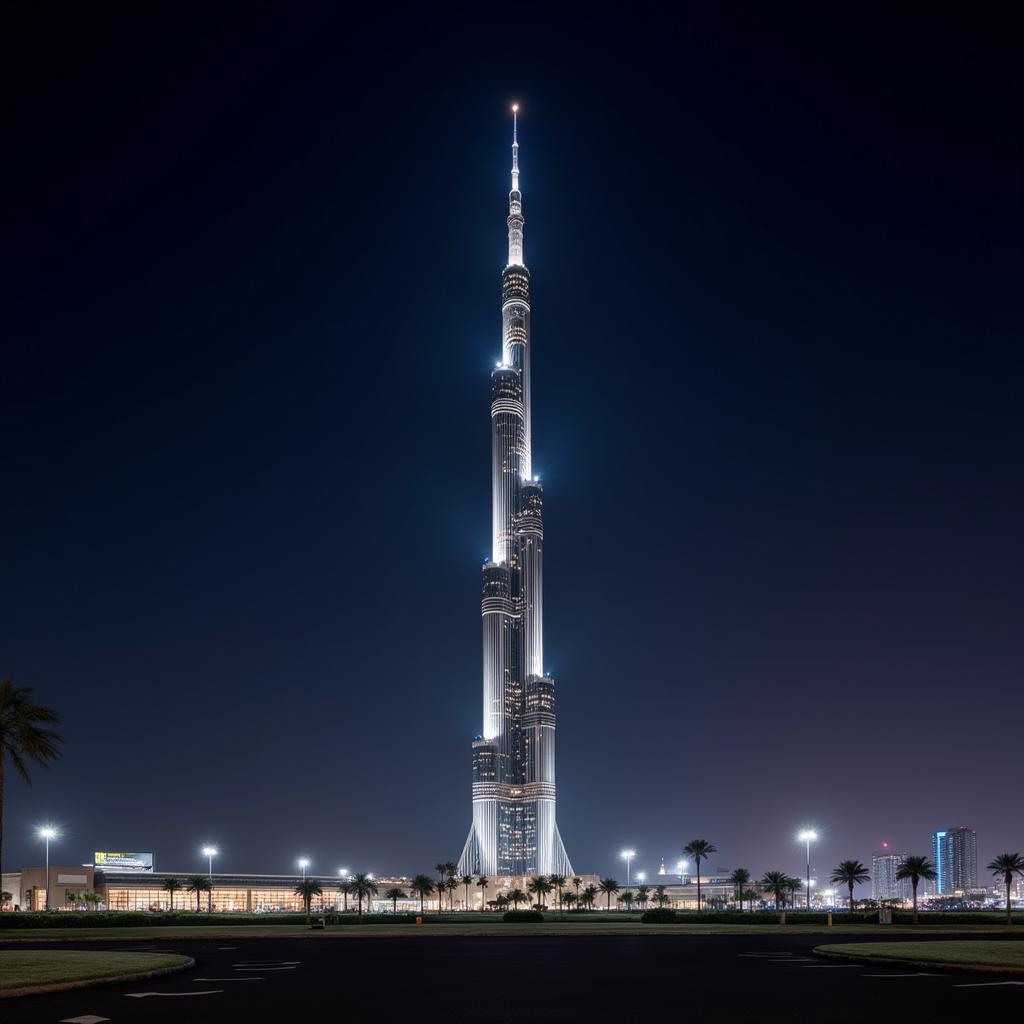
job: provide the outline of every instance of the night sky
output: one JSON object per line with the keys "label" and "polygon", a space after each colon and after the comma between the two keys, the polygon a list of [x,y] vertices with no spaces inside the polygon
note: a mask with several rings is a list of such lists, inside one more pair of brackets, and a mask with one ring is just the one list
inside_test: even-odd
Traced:
{"label": "night sky", "polygon": [[863,4],[836,10],[717,7],[667,22],[626,5],[611,19],[526,5],[360,14],[316,3],[247,9],[23,5],[8,13],[4,311],[0,420],[3,467],[0,671],[61,712],[67,752],[29,788],[8,776],[5,864],[41,863],[33,826],[50,819],[64,830],[53,860],[80,863],[96,849],[153,851],[162,870],[201,868],[200,843],[217,842],[220,870],[287,873],[304,853],[317,871],[417,872],[458,856],[470,823],[470,740],[480,729],[479,562],[490,553],[489,371],[498,357],[512,102],[518,100],[527,261],[533,276],[534,459],[546,491],[545,653],[559,690],[559,822],[576,870],[624,875],[618,850],[632,844],[649,872],[696,836],[718,845],[712,867],[803,872],[798,827],[818,826],[817,870],[890,846],[927,854],[930,830],[958,823],[978,828],[980,861],[1024,846],[1017,739],[1024,709],[1021,258],[1020,61],[998,7],[918,16]]}

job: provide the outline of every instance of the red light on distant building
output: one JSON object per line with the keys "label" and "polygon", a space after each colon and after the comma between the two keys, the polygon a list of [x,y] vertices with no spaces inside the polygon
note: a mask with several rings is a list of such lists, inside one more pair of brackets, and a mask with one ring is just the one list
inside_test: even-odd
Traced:
{"label": "red light on distant building", "polygon": [[882,847],[887,849],[889,844],[885,841],[883,841],[882,846]]}

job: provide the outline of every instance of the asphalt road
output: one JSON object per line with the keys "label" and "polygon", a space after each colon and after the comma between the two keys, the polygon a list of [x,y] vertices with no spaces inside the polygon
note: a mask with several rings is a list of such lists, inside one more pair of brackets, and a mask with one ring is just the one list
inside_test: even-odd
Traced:
{"label": "asphalt road", "polygon": [[694,936],[523,938],[312,939],[192,940],[82,944],[81,948],[152,949],[186,953],[197,960],[192,970],[147,982],[0,1001],[3,1024],[55,1022],[84,1018],[83,1024],[173,1021],[181,1022],[358,1020],[479,1021],[531,1024],[548,1021],[629,1022],[663,1011],[677,1017],[698,1013],[702,1024],[711,1021],[837,1022],[1019,1020],[1024,1012],[1024,976],[921,973],[913,968],[843,965],[813,957],[810,952],[824,937]]}

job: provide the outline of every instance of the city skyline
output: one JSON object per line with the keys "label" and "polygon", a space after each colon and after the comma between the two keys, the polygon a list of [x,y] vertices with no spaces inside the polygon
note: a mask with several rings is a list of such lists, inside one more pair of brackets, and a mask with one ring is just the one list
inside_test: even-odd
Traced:
{"label": "city skyline", "polygon": [[1023,574],[1019,314],[1021,212],[1012,59],[991,58],[995,26],[937,13],[839,11],[687,11],[670,27],[527,8],[516,33],[506,16],[411,12],[399,32],[380,10],[356,24],[334,10],[179,13],[155,29],[152,12],[73,8],[51,18],[31,5],[12,24],[11,71],[19,83],[4,204],[12,300],[2,353],[5,488],[0,673],[60,713],[64,755],[29,788],[8,773],[4,857],[8,865],[38,861],[36,826],[52,821],[63,833],[51,851],[154,850],[164,865],[203,867],[202,843],[216,842],[223,870],[286,870],[300,852],[392,874],[458,857],[468,829],[468,743],[480,724],[480,563],[493,556],[487,387],[498,353],[494,276],[505,261],[508,103],[516,101],[529,132],[529,261],[534,304],[533,465],[545,486],[544,670],[559,681],[558,821],[576,870],[622,873],[619,850],[634,846],[649,873],[696,835],[715,842],[722,865],[804,872],[800,828],[817,829],[811,864],[819,876],[846,857],[868,864],[879,843],[930,857],[932,832],[965,821],[979,833],[979,864],[1022,845],[1010,748],[991,734],[1023,720],[1020,582]]}

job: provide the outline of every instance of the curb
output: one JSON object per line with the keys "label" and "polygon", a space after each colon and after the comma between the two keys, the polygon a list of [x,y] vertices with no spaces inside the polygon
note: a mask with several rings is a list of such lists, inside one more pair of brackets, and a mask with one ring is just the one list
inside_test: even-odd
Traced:
{"label": "curb", "polygon": [[148,971],[55,983],[0,990],[0,999],[89,988],[128,982],[142,981],[188,970],[195,966],[195,960],[187,957],[184,963]]}
{"label": "curb", "polygon": [[915,967],[927,970],[938,970],[959,973],[976,973],[1024,975],[1024,968],[987,965],[969,965],[965,964],[882,956],[874,956],[863,954],[845,954],[823,950],[816,946],[811,952],[816,956],[827,958],[852,961],[866,964]]}

